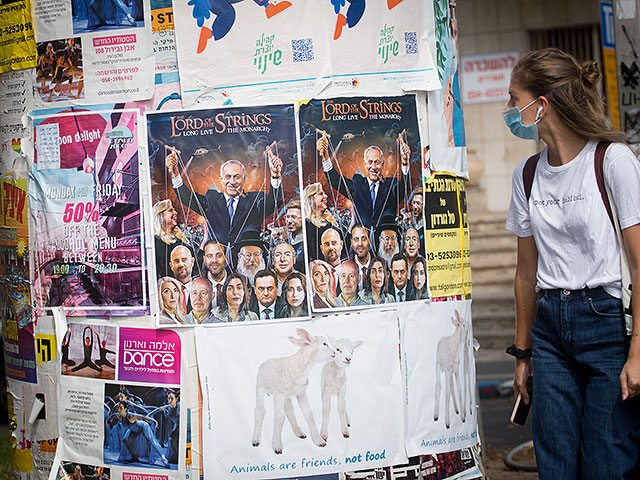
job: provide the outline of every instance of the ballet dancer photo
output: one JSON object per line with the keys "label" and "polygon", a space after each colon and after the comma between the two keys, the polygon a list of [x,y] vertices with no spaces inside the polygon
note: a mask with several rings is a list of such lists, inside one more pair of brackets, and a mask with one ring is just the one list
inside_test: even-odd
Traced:
{"label": "ballet dancer photo", "polygon": [[66,375],[115,380],[116,337],[116,328],[104,325],[93,325],[69,324],[68,329],[63,338],[61,349],[61,374]]}

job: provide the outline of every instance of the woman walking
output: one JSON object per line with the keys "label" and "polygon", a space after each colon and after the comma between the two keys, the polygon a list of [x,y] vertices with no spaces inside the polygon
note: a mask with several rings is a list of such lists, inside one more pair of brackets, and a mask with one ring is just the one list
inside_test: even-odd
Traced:
{"label": "woman walking", "polygon": [[[640,478],[640,405],[636,396],[640,391],[640,163],[624,142],[623,134],[612,130],[598,95],[599,73],[595,62],[578,63],[574,58],[557,49],[545,49],[523,55],[512,71],[509,102],[503,116],[512,133],[523,139],[541,139],[547,144],[539,155],[521,163],[513,174],[511,202],[506,227],[518,235],[518,256],[514,288],[516,304],[516,344],[506,350],[517,358],[513,389],[528,401],[526,381],[533,373],[533,437],[540,479],[623,479]],[[595,163],[596,151],[603,153],[607,145],[598,142],[614,142],[606,153],[603,178],[611,190],[628,255],[634,288],[635,315],[632,324],[625,328],[621,297],[620,247],[598,184]]]}

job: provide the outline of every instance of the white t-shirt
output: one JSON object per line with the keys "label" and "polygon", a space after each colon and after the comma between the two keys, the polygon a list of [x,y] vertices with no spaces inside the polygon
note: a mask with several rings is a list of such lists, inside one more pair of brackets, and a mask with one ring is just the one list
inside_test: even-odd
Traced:
{"label": "white t-shirt", "polygon": [[[603,286],[611,295],[621,298],[621,277],[619,249],[615,232],[609,218],[596,182],[594,166],[594,155],[597,142],[589,141],[578,155],[568,163],[560,166],[551,166],[548,162],[547,147],[543,150],[537,165],[528,203],[525,195],[522,174],[526,160],[517,167],[512,176],[512,198],[505,227],[520,237],[533,236],[538,250],[537,281],[536,289],[565,289],[574,290]],[[620,225],[624,229],[640,223],[640,162],[626,145],[614,144],[606,156],[604,172],[605,180],[611,189]]]}

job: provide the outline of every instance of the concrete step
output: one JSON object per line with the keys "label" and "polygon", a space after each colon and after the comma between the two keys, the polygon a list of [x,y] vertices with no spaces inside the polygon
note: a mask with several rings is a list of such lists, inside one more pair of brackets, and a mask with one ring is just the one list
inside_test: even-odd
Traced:
{"label": "concrete step", "polygon": [[515,239],[510,237],[489,237],[477,239],[473,237],[470,242],[470,248],[471,254],[502,252],[517,252],[517,243]]}
{"label": "concrete step", "polygon": [[499,286],[508,291],[513,291],[514,270],[510,268],[506,269],[482,270],[475,270],[472,272],[473,290],[474,293],[486,286]]}
{"label": "concrete step", "polygon": [[482,270],[503,269],[508,268],[515,271],[515,269],[517,258],[517,253],[514,251],[504,251],[500,252],[492,252],[476,254],[472,252],[470,258],[472,271]]}
{"label": "concrete step", "polygon": [[477,331],[474,328],[473,335],[478,341],[480,345],[480,350],[499,350],[503,351],[508,346],[512,344],[514,340],[514,330],[495,328],[496,329]]}

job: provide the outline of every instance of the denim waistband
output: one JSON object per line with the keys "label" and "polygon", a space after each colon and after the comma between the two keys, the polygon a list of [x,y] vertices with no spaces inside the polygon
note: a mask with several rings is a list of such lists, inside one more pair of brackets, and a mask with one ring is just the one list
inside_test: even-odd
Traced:
{"label": "denim waistband", "polygon": [[547,298],[555,298],[566,299],[571,298],[575,299],[580,298],[586,299],[585,298],[597,296],[610,296],[603,286],[599,286],[594,288],[586,288],[577,290],[559,289],[541,289],[539,292],[539,296],[543,296]]}

